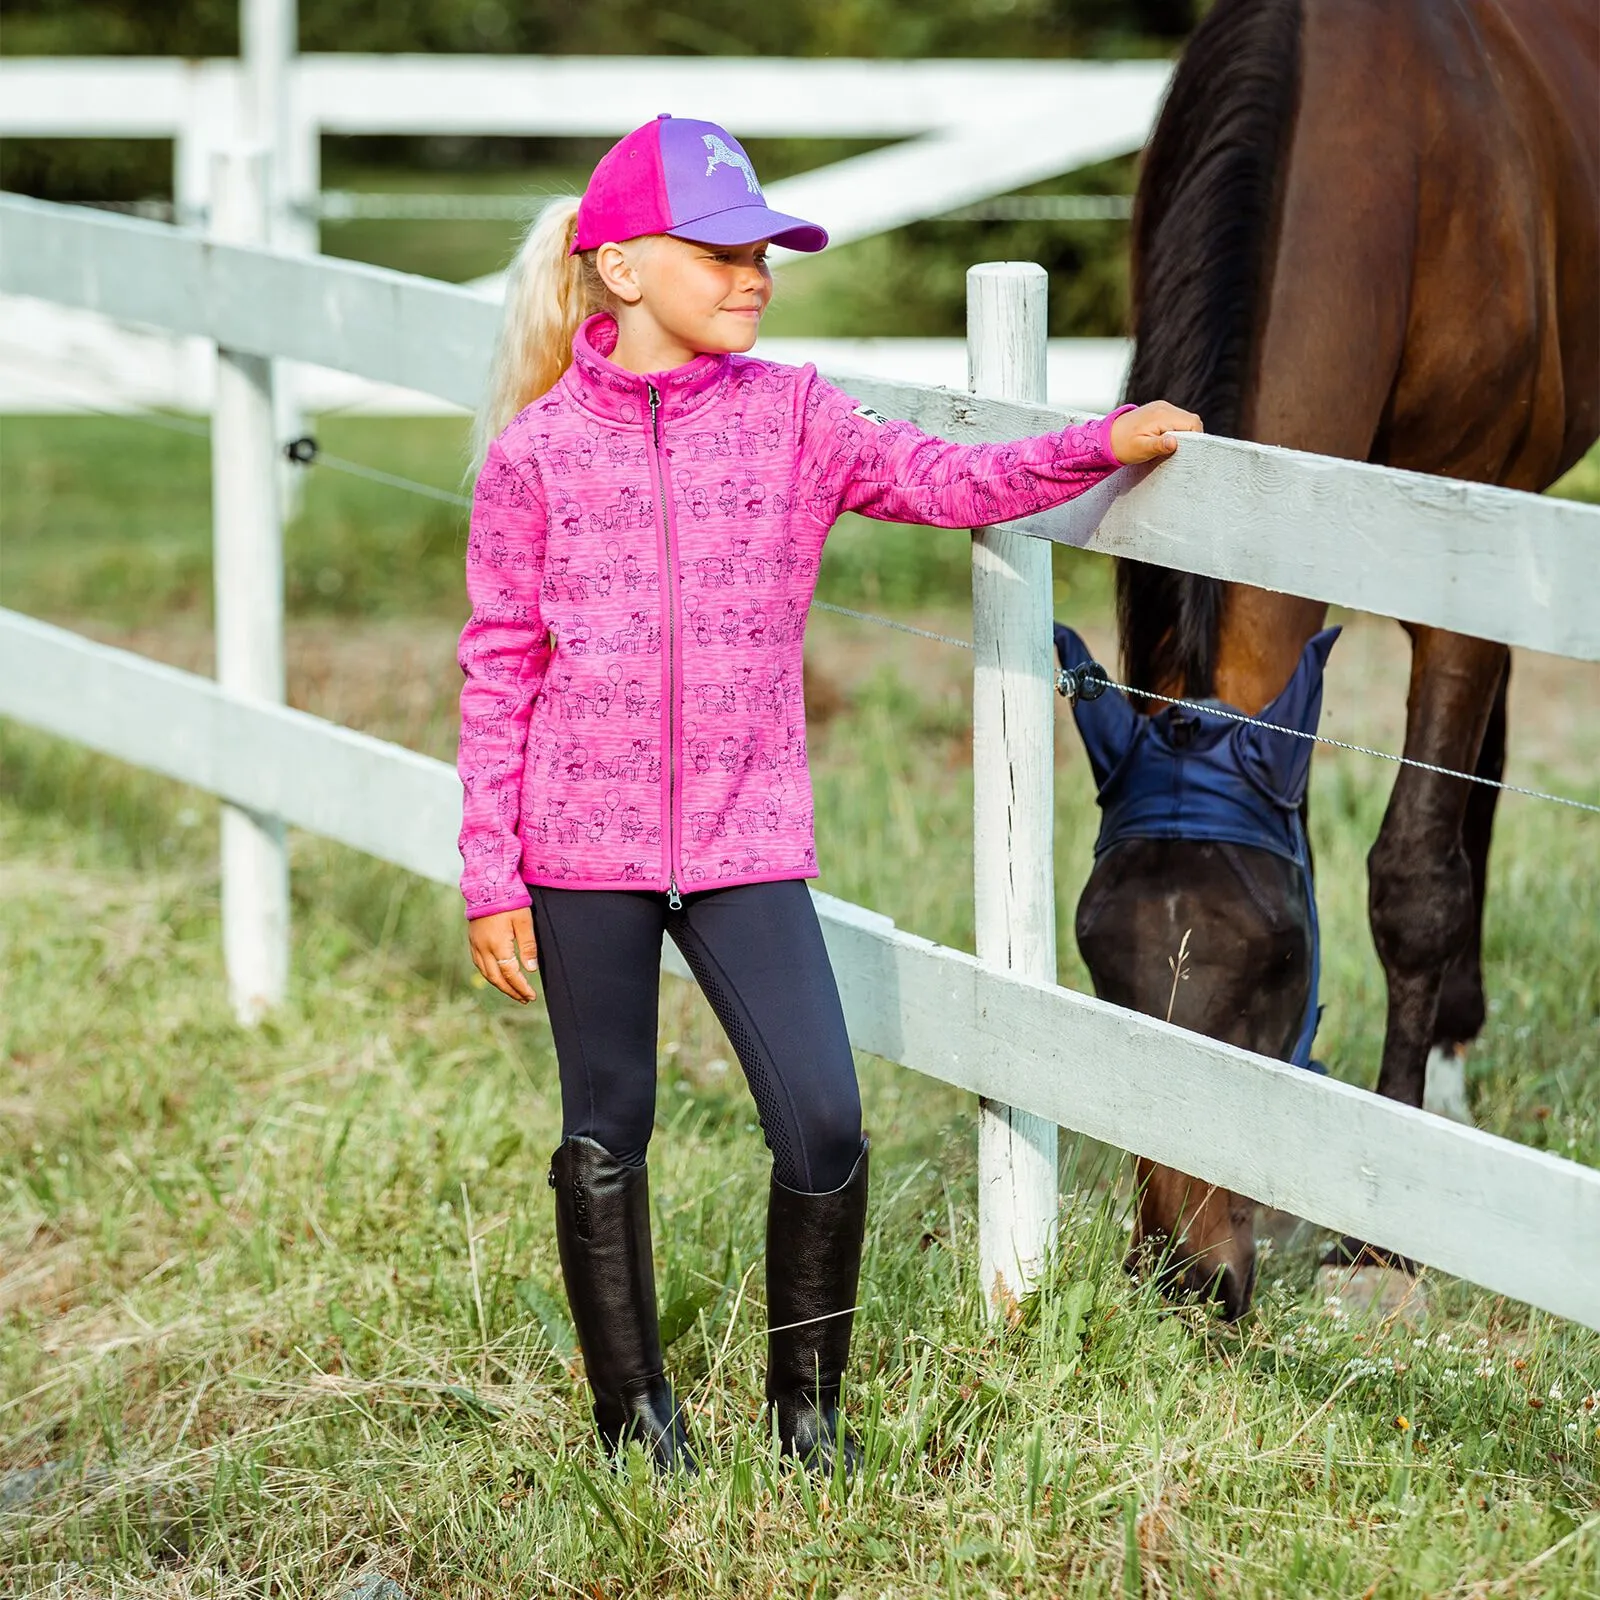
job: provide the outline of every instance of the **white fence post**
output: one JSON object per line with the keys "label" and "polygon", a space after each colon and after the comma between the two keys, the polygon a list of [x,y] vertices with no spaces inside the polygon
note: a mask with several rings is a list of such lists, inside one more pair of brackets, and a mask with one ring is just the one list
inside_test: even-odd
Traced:
{"label": "white fence post", "polygon": [[[298,0],[240,0],[241,91],[240,132],[245,140],[262,145],[267,153],[267,219],[265,243],[277,249],[309,254],[317,253],[319,231],[315,215],[307,209],[318,198],[314,189],[308,196],[300,186],[320,183],[320,162],[316,153],[320,131],[302,120],[298,60]],[[308,431],[297,397],[294,370],[280,361],[274,371],[275,434],[281,443]],[[297,512],[303,498],[303,471],[282,457],[278,463],[280,502],[285,520]]]}
{"label": "white fence post", "polygon": [[[271,360],[218,347],[212,433],[216,681],[228,692],[276,705],[285,701],[282,544]],[[253,1023],[285,996],[288,969],[289,887],[285,829],[282,821],[225,805],[222,809],[222,907],[224,954],[231,1003],[241,1022]],[[260,150],[249,149],[218,152],[213,164],[212,231],[217,240],[261,245],[267,234],[268,201],[266,161]]]}
{"label": "white fence post", "polygon": [[[984,963],[1054,984],[1056,978],[1053,845],[1053,685],[1051,625],[1051,553],[1049,543],[1011,531],[979,529],[973,538],[974,728],[974,864],[977,955]],[[981,1281],[992,1313],[1003,1316],[1034,1283],[1055,1242],[1058,1206],[1056,1125],[993,1099],[983,1099],[979,1118],[979,1245]],[[982,396],[1041,403],[1046,400],[1047,274],[1032,262],[975,265],[967,275],[969,388]]]}

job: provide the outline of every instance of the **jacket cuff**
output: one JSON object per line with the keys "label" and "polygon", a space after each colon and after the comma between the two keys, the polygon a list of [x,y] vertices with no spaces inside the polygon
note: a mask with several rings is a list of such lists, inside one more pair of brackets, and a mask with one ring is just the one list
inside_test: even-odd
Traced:
{"label": "jacket cuff", "polygon": [[527,908],[531,905],[531,897],[524,891],[520,897],[484,905],[480,905],[469,902],[466,908],[466,917],[468,921],[477,920],[484,917]]}
{"label": "jacket cuff", "polygon": [[1123,465],[1111,447],[1111,430],[1116,419],[1126,413],[1138,409],[1136,403],[1128,403],[1118,407],[1101,419],[1095,427],[1096,442],[1102,457],[1103,464],[1112,467],[1119,467]]}

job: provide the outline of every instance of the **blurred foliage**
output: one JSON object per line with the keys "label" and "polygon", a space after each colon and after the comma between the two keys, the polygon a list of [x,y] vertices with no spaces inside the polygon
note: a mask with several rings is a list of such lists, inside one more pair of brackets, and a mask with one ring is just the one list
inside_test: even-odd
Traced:
{"label": "blurred foliage", "polygon": [[[343,0],[301,6],[300,47],[314,51],[916,57],[1116,57],[1172,53],[1202,8],[1199,0],[802,0],[754,9],[728,0],[685,0],[678,10],[638,0],[605,0],[579,7],[562,0],[399,0],[383,8]],[[927,221],[845,247],[789,270],[768,331],[823,335],[953,336],[965,329],[965,268],[979,259],[1035,259],[1052,273],[1052,335],[1120,335],[1127,324],[1126,227],[1120,223],[960,223]],[[327,188],[527,191],[578,190],[609,139],[395,137],[325,138],[322,169]],[[238,50],[239,0],[7,0],[0,48],[6,55],[232,55]],[[0,143],[0,187],[62,201],[170,198],[172,147],[163,140],[17,140]],[[322,237],[328,252],[458,281],[500,268],[514,249],[517,228],[503,223],[379,223],[329,224]],[[751,155],[768,182],[870,149],[870,142],[835,139],[750,140]],[[1130,193],[1135,165],[1129,157],[1030,190]]]}
{"label": "blurred foliage", "polygon": [[[792,0],[781,6],[749,7],[734,0],[682,0],[676,8],[639,0],[600,0],[582,7],[560,0],[400,0],[380,8],[350,0],[321,0],[301,6],[299,46],[306,51],[713,55],[1020,58],[1170,54],[1192,26],[1201,0]],[[230,55],[238,52],[238,0],[6,0],[0,51],[7,55]],[[432,174],[430,187],[455,187],[455,181],[552,167],[586,173],[609,141],[410,137],[325,140],[325,182],[345,186],[356,169],[372,188],[372,169]],[[171,195],[171,147],[160,140],[17,140],[0,144],[0,187],[63,201],[161,199]],[[958,276],[967,260],[1018,252],[1058,270],[1104,255],[1102,239],[1121,241],[1120,229],[1102,224],[1072,228],[990,225],[976,254],[949,224],[897,234],[895,251],[904,258],[895,297],[949,299],[929,285]],[[768,181],[871,147],[843,140],[754,140],[751,152]],[[1083,295],[1098,303],[1100,331],[1113,331],[1116,270],[1096,265]]]}
{"label": "blurred foliage", "polygon": [[[762,328],[768,336],[868,337],[961,337],[965,330],[965,272],[971,263],[988,260],[1033,260],[1050,272],[1050,330],[1053,336],[1119,336],[1127,327],[1126,223],[1118,222],[960,222],[929,220],[832,249],[815,258],[791,261],[779,273],[776,298]],[[448,224],[359,220],[324,224],[321,244],[326,253],[450,281],[463,281],[497,270],[511,257],[520,229],[507,221],[473,221]],[[598,148],[586,163],[545,161],[513,170],[452,175],[447,181],[451,190],[489,193],[578,191]],[[369,164],[345,166],[326,160],[327,185],[361,191],[413,192],[441,187],[438,176]],[[1025,192],[1131,193],[1136,158],[1126,156]],[[751,140],[751,152],[763,176],[778,177],[803,141]]]}
{"label": "blurred foliage", "polygon": [[[970,222],[927,220],[829,250],[812,261],[796,262],[784,269],[772,310],[762,325],[768,335],[806,334],[833,337],[963,337],[966,329],[966,271],[975,261],[1037,261],[1050,273],[1049,332],[1054,337],[1105,337],[1122,335],[1128,328],[1127,224],[1119,221],[1064,222],[1058,221]],[[1136,158],[1130,155],[1021,192],[1131,193],[1135,182]]]}
{"label": "blurred foliage", "polygon": [[[751,7],[738,0],[681,0],[677,7],[648,0],[594,0],[582,6],[563,0],[396,0],[377,8],[361,0],[320,0],[300,7],[299,47],[306,51],[529,53],[615,55],[847,55],[878,58],[1046,56],[1147,53],[1188,33],[1198,10],[1195,0],[790,0],[779,6]],[[10,55],[226,55],[238,52],[239,0],[6,0],[3,52]]]}

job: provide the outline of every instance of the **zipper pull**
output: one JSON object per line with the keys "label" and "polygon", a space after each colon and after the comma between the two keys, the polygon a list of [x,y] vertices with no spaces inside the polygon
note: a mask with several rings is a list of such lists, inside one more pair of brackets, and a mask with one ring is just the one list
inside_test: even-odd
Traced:
{"label": "zipper pull", "polygon": [[659,412],[660,406],[660,394],[655,385],[649,383],[647,387],[649,399],[652,438],[659,447],[660,441]]}
{"label": "zipper pull", "polygon": [[668,908],[673,911],[680,911],[684,905],[674,876],[669,881]]}

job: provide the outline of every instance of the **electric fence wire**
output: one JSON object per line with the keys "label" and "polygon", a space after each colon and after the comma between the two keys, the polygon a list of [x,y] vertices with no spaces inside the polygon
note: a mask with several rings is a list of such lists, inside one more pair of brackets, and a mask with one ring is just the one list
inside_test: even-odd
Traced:
{"label": "electric fence wire", "polygon": [[935,642],[971,651],[973,647],[970,641],[929,630],[895,619],[847,607],[815,598],[812,603],[814,608]]}
{"label": "electric fence wire", "polygon": [[[321,465],[337,472],[447,504],[460,509],[471,509],[471,497],[326,452],[309,436],[293,440],[283,448],[286,458],[297,466]],[[131,421],[196,438],[210,438],[210,422],[155,409],[114,410],[87,399],[57,378],[54,384],[61,396],[77,410],[112,420]],[[14,353],[29,354],[16,346],[0,343],[0,348]]]}
{"label": "electric fence wire", "polygon": [[[1091,680],[1129,696],[1305,740],[1331,748],[1593,814],[1600,814],[1599,804],[1454,769],[1407,756],[1284,726],[1219,704],[1173,697],[1116,681],[1095,665]],[[471,498],[327,453],[308,438],[294,441],[285,449],[289,459],[304,467],[325,466],[337,472],[468,510]],[[929,630],[899,620],[817,599],[812,602],[815,608],[864,623],[970,651],[974,648],[971,641]],[[75,398],[83,409],[119,420],[133,420],[197,437],[209,437],[209,424],[157,411],[116,412]],[[1087,668],[1057,675],[1058,688],[1070,698],[1076,694]]]}
{"label": "electric fence wire", "polygon": [[[1529,788],[1341,740],[1271,722],[1219,704],[1173,697],[1117,682],[1092,663],[1074,673],[1062,672],[1057,675],[1058,686],[1069,677],[1080,685],[1088,672],[1090,680],[1128,695],[1200,714],[1254,727],[1403,766],[1565,806],[1600,815],[1600,804]],[[1061,690],[1071,699],[1076,691]]]}
{"label": "electric fence wire", "polygon": [[301,467],[325,466],[344,474],[463,509],[471,510],[472,502],[470,497],[325,452],[312,436],[301,436],[285,446],[284,453],[289,461]]}
{"label": "electric fence wire", "polygon": [[[566,197],[568,191],[523,191],[507,193],[413,193],[389,191],[325,190],[294,208],[301,217],[314,221],[336,223],[357,221],[496,222],[527,224],[551,201]],[[929,222],[1070,222],[1129,221],[1133,212],[1133,195],[1072,193],[1062,194],[992,196],[924,219]],[[178,209],[171,200],[146,199],[131,201],[84,201],[92,208],[166,222],[176,221]]]}

